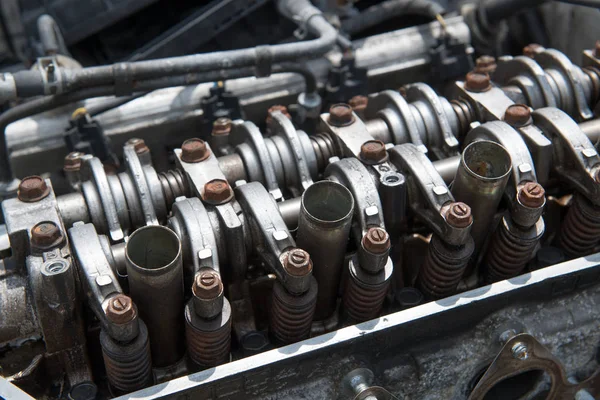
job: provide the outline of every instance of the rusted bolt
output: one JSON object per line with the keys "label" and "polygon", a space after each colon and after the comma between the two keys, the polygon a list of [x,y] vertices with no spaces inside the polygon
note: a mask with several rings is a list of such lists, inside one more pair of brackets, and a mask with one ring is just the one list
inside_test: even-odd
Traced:
{"label": "rusted bolt", "polygon": [[294,276],[305,276],[312,271],[312,262],[309,254],[305,251],[301,249],[294,249],[289,252],[284,265],[285,268],[288,273]]}
{"label": "rusted bolt", "polygon": [[376,140],[370,140],[362,144],[360,154],[361,158],[367,161],[375,162],[379,162],[385,159],[387,155],[385,145],[382,141]]}
{"label": "rusted bolt", "polygon": [[403,86],[398,89],[398,93],[404,98],[408,97],[407,96],[407,92],[406,87]]}
{"label": "rusted bolt", "polygon": [[223,286],[222,282],[218,273],[214,271],[204,271],[196,274],[193,285],[192,290],[194,296],[204,300],[208,300],[215,299],[223,292]]}
{"label": "rusted bolt", "polygon": [[486,73],[482,73],[473,71],[466,74],[465,89],[469,91],[476,92],[483,92],[491,89],[490,76]]}
{"label": "rusted bolt", "polygon": [[33,245],[39,248],[49,248],[61,242],[63,237],[61,231],[57,225],[53,222],[49,221],[44,221],[34,226],[31,230],[31,241]]}
{"label": "rusted bolt", "polygon": [[351,106],[354,112],[359,113],[364,112],[367,107],[368,103],[368,97],[366,96],[360,95],[356,95],[350,99],[348,104]]}
{"label": "rusted bolt", "polygon": [[533,43],[528,45],[523,48],[523,55],[528,56],[526,57],[534,58],[535,56],[543,46],[540,45],[535,43]]}
{"label": "rusted bolt", "polygon": [[369,229],[362,239],[362,244],[365,249],[371,253],[378,254],[382,254],[389,250],[390,246],[390,239],[388,234],[385,229],[378,227],[374,227]]}
{"label": "rusted bolt", "polygon": [[79,171],[81,167],[82,163],[81,157],[82,158],[84,154],[81,152],[70,152],[64,159],[64,168],[63,166],[64,171]]}
{"label": "rusted bolt", "polygon": [[446,215],[446,219],[449,224],[454,227],[459,228],[464,228],[470,225],[473,221],[471,209],[467,204],[460,202],[456,202],[451,204]]}
{"label": "rusted bolt", "polygon": [[476,59],[476,65],[474,71],[480,73],[485,73],[490,74],[494,72],[497,68],[496,59],[492,56],[487,55],[483,55]]}
{"label": "rusted bolt", "polygon": [[266,121],[267,125],[270,124],[270,123],[272,119],[272,115],[275,111],[279,111],[280,112],[288,118],[291,119],[291,115],[290,115],[286,106],[282,105],[272,105],[267,111],[267,116]]}
{"label": "rusted bolt", "polygon": [[20,201],[27,202],[35,202],[41,200],[49,195],[50,189],[43,178],[39,176],[30,176],[23,179],[20,183],[18,189],[18,197]]}
{"label": "rusted bolt", "polygon": [[210,203],[218,204],[223,203],[231,199],[233,193],[227,181],[222,179],[213,179],[205,184],[204,189],[203,199]]}
{"label": "rusted bolt", "polygon": [[184,141],[181,147],[181,158],[184,162],[189,163],[195,163],[200,162],[204,160],[210,156],[210,151],[206,145],[205,141],[201,139],[197,138],[192,138]]}
{"label": "rusted bolt", "polygon": [[213,126],[211,134],[213,136],[224,136],[229,135],[231,131],[232,121],[231,119],[227,118],[218,118],[213,122]]}
{"label": "rusted bolt", "polygon": [[127,144],[133,146],[135,151],[137,154],[141,154],[149,152],[149,149],[145,143],[146,142],[142,139],[138,138],[132,138],[127,141]]}
{"label": "rusted bolt", "polygon": [[123,324],[127,323],[131,321],[135,318],[136,314],[135,308],[133,302],[131,298],[123,294],[118,294],[109,300],[107,308],[106,313],[108,320],[116,324]]}
{"label": "rusted bolt", "polygon": [[520,203],[527,207],[534,208],[540,207],[544,204],[545,200],[545,190],[539,183],[535,182],[528,182],[522,186],[518,192],[518,199]]}
{"label": "rusted bolt", "polygon": [[516,104],[509,106],[505,112],[504,121],[514,127],[518,127],[526,125],[531,122],[531,112],[528,106],[521,104]]}
{"label": "rusted bolt", "polygon": [[329,122],[334,126],[338,127],[350,125],[354,122],[354,116],[352,111],[352,107],[347,104],[342,103],[338,104],[331,105],[329,117]]}

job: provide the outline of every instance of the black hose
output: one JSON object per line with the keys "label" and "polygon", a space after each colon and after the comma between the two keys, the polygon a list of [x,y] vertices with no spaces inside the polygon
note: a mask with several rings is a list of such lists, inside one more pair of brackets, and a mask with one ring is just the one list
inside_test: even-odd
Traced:
{"label": "black hose", "polygon": [[445,13],[445,9],[437,2],[433,0],[388,0],[368,8],[359,14],[342,22],[342,30],[350,35],[358,33],[385,21],[403,15],[420,15],[434,19],[436,15]]}
{"label": "black hose", "polygon": [[479,6],[485,20],[489,24],[494,25],[505,19],[506,19],[526,9],[535,7],[549,1],[547,0],[484,0]]}
{"label": "black hose", "polygon": [[[316,39],[277,45],[174,57],[162,59],[119,63],[112,65],[62,71],[62,91],[67,92],[89,87],[111,85],[119,86],[120,91],[132,90],[131,85],[140,81],[220,70],[228,70],[256,66],[257,76],[268,76],[271,66],[279,63],[319,57],[331,50],[335,46],[338,36],[336,29],[330,25],[321,12],[307,0],[279,0],[278,4],[280,11],[317,37]],[[44,85],[39,83],[39,71],[22,71],[14,74],[18,96],[24,95],[21,87],[29,87],[28,96],[44,94]],[[32,82],[37,90],[31,88],[28,82]]]}

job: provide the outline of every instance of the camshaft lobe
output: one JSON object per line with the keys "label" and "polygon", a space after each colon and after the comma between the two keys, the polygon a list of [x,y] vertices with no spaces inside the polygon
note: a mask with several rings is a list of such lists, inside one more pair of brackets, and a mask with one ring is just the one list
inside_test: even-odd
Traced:
{"label": "camshaft lobe", "polygon": [[469,236],[467,243],[461,246],[452,246],[447,244],[434,233],[428,247],[427,255],[419,273],[417,284],[419,289],[423,292],[425,296],[434,299],[446,297],[455,293],[459,282],[461,280],[474,249],[474,244],[473,239]]}
{"label": "camshaft lobe", "polygon": [[558,241],[561,247],[571,256],[583,256],[589,254],[600,239],[600,207],[594,205],[588,200],[580,194],[575,194],[570,208],[562,224]]}

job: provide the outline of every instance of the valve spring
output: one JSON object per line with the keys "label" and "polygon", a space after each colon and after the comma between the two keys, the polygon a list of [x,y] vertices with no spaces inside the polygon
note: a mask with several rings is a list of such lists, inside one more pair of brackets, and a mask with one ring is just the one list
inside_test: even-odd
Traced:
{"label": "valve spring", "polygon": [[188,197],[191,195],[188,183],[180,170],[170,170],[168,171],[159,173],[158,176],[161,184],[162,190],[168,209],[170,210],[177,197],[184,196]]}
{"label": "valve spring", "polygon": [[581,256],[588,255],[593,249],[600,238],[600,207],[594,206],[591,202],[581,195],[576,194],[573,199],[573,203],[568,211],[562,224],[559,239],[560,246],[571,256]]}
{"label": "valve spring", "polygon": [[459,125],[459,131],[457,136],[463,138],[470,129],[470,125],[475,119],[473,111],[470,105],[466,101],[462,100],[452,100],[450,102],[453,109],[457,117]]}
{"label": "valve spring", "polygon": [[360,322],[369,320],[378,317],[381,311],[391,280],[387,279],[379,285],[368,285],[363,283],[350,274],[347,281],[346,289],[344,292],[343,299],[344,312],[352,322]]}
{"label": "valve spring", "polygon": [[310,287],[307,292],[300,295],[295,295],[290,293],[278,282],[275,283],[273,288],[270,321],[270,333],[277,342],[282,343],[293,343],[308,338],[310,333],[313,318],[316,306],[317,294],[317,284],[315,278],[311,277]]}
{"label": "valve spring", "polygon": [[103,329],[100,334],[100,341],[108,380],[112,388],[119,393],[128,393],[149,386],[153,381],[150,347],[148,333],[146,325],[139,319],[139,335],[129,343],[121,343],[113,340]]}
{"label": "valve spring", "polygon": [[[533,252],[542,234],[532,239],[525,239],[518,237],[511,233],[506,224],[502,223],[498,227],[493,235],[488,248],[486,258],[486,265],[485,278],[488,283],[496,282],[516,276],[522,271],[526,264],[531,258]],[[537,229],[534,226],[529,229]],[[520,229],[515,227],[514,229]]]}
{"label": "valve spring", "polygon": [[455,293],[459,282],[464,273],[470,258],[474,250],[474,244],[473,239],[469,236],[467,243],[461,246],[454,246],[447,244],[434,233],[429,244],[427,254],[418,276],[418,286],[425,296],[429,298],[436,299],[446,297]]}
{"label": "valve spring", "polygon": [[317,167],[320,172],[327,166],[329,158],[337,155],[335,149],[333,142],[329,134],[323,133],[319,133],[310,137],[311,143],[315,153],[317,161]]}
{"label": "valve spring", "polygon": [[231,317],[216,329],[211,331],[198,329],[192,325],[186,317],[186,335],[188,355],[195,363],[203,367],[212,367],[228,362],[231,345]]}

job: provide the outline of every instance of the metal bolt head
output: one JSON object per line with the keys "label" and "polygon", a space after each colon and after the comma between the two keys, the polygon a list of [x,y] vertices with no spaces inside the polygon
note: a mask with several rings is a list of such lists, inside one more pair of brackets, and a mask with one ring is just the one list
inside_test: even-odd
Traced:
{"label": "metal bolt head", "polygon": [[446,221],[452,226],[458,228],[464,228],[468,226],[472,223],[473,219],[471,209],[468,205],[462,202],[456,202],[451,204],[450,203],[446,216]]}
{"label": "metal bolt head", "polygon": [[149,152],[149,149],[145,143],[146,142],[142,139],[138,138],[132,138],[127,141],[127,144],[133,146],[135,151],[137,154],[141,154]]}
{"label": "metal bolt head", "polygon": [[514,358],[520,360],[526,360],[529,356],[529,350],[526,344],[521,342],[517,342],[512,346],[511,351]]}
{"label": "metal bolt head", "polygon": [[181,158],[183,162],[190,163],[195,163],[200,162],[204,160],[210,156],[210,151],[207,146],[204,140],[197,138],[192,138],[184,141],[181,147]]}
{"label": "metal bolt head", "polygon": [[312,271],[312,261],[309,254],[305,251],[301,249],[294,249],[289,252],[284,265],[285,270],[290,274],[294,276],[304,276]]}
{"label": "metal bolt head", "polygon": [[504,115],[504,121],[510,125],[514,127],[518,127],[526,125],[531,122],[531,111],[528,106],[521,104],[515,104],[508,107]]}
{"label": "metal bolt head", "polygon": [[341,103],[332,105],[330,109],[329,119],[329,123],[334,126],[339,127],[350,125],[354,122],[354,117],[352,107],[347,104]]}
{"label": "metal bolt head", "polygon": [[209,203],[218,204],[223,203],[231,199],[233,195],[233,192],[227,181],[222,179],[213,179],[205,184],[204,189],[203,199]]}
{"label": "metal bolt head", "polygon": [[494,72],[497,66],[496,59],[492,56],[487,55],[483,55],[476,59],[476,65],[474,71],[476,72],[489,74]]}
{"label": "metal bolt head", "polygon": [[545,190],[539,183],[535,182],[528,182],[520,188],[518,192],[518,199],[520,203],[527,207],[534,208],[538,208],[544,205],[545,201]]}
{"label": "metal bolt head", "polygon": [[523,48],[523,55],[528,56],[526,57],[534,58],[535,56],[543,46],[540,45],[535,43],[531,43]]}
{"label": "metal bolt head", "polygon": [[491,83],[489,75],[486,73],[482,73],[473,71],[468,73],[467,72],[465,83],[465,89],[472,92],[484,92],[491,89]]}
{"label": "metal bolt head", "polygon": [[362,159],[367,161],[374,162],[378,162],[382,161],[387,157],[387,153],[385,145],[382,141],[376,140],[370,140],[365,142],[361,147],[360,155]]}
{"label": "metal bolt head", "polygon": [[382,254],[388,251],[390,247],[390,238],[388,234],[385,229],[378,227],[371,227],[364,236],[362,240],[362,244],[364,249],[374,254]]}
{"label": "metal bolt head", "polygon": [[232,120],[228,118],[218,118],[213,122],[213,126],[211,134],[213,136],[226,136],[230,134],[232,125]]}
{"label": "metal bolt head", "polygon": [[81,167],[82,163],[82,159],[81,158],[83,157],[84,153],[80,152],[70,152],[64,159],[64,168],[62,168],[66,171],[79,171]]}
{"label": "metal bolt head", "polygon": [[368,97],[366,96],[360,95],[356,95],[350,99],[348,104],[350,105],[355,112],[362,112],[367,108],[368,102]]}
{"label": "metal bolt head", "polygon": [[30,176],[23,179],[20,183],[18,189],[18,197],[20,201],[27,202],[35,202],[41,200],[49,195],[50,189],[43,178],[39,176]]}
{"label": "metal bolt head", "polygon": [[204,300],[209,300],[216,299],[223,291],[223,285],[219,275],[216,271],[203,271],[196,274],[193,285],[192,290],[194,296]]}
{"label": "metal bolt head", "polygon": [[44,221],[34,226],[31,230],[31,241],[34,246],[45,249],[57,244],[61,242],[63,237],[62,233],[59,227],[54,222],[48,221]]}
{"label": "metal bolt head", "polygon": [[133,320],[136,316],[136,311],[133,302],[131,298],[123,294],[118,294],[109,300],[108,305],[106,311],[106,315],[108,320],[116,324],[124,324],[129,322]]}

